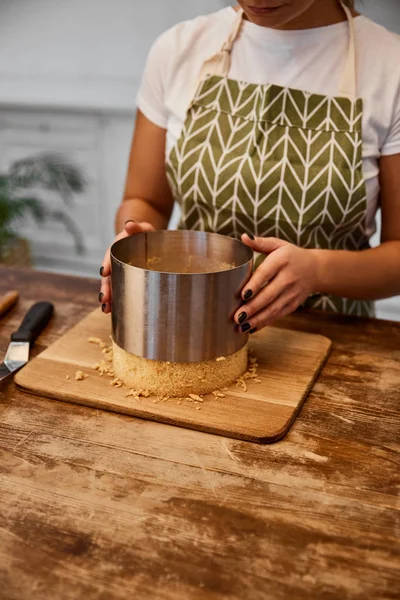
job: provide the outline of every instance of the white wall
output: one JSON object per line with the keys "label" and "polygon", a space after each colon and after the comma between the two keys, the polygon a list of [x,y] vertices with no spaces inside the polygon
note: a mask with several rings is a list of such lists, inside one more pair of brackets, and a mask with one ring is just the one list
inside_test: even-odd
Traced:
{"label": "white wall", "polygon": [[400,34],[400,0],[356,0],[356,5],[358,10],[365,15],[396,33]]}
{"label": "white wall", "polygon": [[[88,251],[85,257],[76,259],[71,242],[59,228],[47,227],[39,231],[28,223],[23,232],[32,239],[34,252],[39,267],[91,275],[96,273],[104,248],[113,238],[113,216],[122,195],[134,115],[135,97],[149,47],[158,34],[174,23],[230,4],[229,0],[85,0],[0,0],[0,171],[13,159],[41,149],[63,149],[85,166],[92,180],[91,189],[78,202],[73,214],[75,219],[88,234]],[[357,5],[360,11],[400,34],[400,0],[364,0]],[[379,303],[379,315],[400,320],[400,298]],[[373,242],[379,243],[379,234]]]}
{"label": "white wall", "polygon": [[221,8],[224,4],[219,0],[102,0],[0,0],[0,100],[14,103],[35,101],[54,105],[101,107],[132,109],[137,86],[150,45],[159,34],[174,23],[202,13]]}
{"label": "white wall", "polygon": [[91,181],[90,190],[78,202],[71,215],[87,236],[87,253],[82,257],[75,256],[71,240],[60,226],[47,225],[39,230],[28,220],[19,232],[31,240],[37,267],[96,276],[105,249],[114,237],[114,215],[122,196],[134,118],[135,98],[149,47],[158,35],[172,24],[222,7],[220,0],[151,0],[147,2],[132,0],[6,0],[0,0],[0,170],[6,168],[15,159],[43,150],[62,150],[85,167]]}

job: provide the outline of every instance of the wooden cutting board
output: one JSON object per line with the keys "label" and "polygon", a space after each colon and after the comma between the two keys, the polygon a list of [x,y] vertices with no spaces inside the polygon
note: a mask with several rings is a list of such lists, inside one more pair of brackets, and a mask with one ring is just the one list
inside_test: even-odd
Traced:
{"label": "wooden cutting board", "polygon": [[[158,403],[155,398],[142,398],[138,401],[126,396],[127,389],[112,387],[108,376],[101,376],[94,366],[104,359],[100,348],[88,341],[89,337],[98,337],[108,343],[112,320],[97,309],[31,362],[14,377],[17,385],[25,391],[50,398],[115,412],[240,439],[264,443],[275,442],[282,438],[288,431],[313,385],[329,353],[332,342],[323,336],[274,328],[268,328],[250,337],[250,347],[257,357],[259,365],[258,374],[261,383],[249,382],[247,392],[233,384],[224,398],[216,398],[211,395],[204,396],[203,404],[173,399]],[[89,376],[81,381],[74,380],[78,369]]]}

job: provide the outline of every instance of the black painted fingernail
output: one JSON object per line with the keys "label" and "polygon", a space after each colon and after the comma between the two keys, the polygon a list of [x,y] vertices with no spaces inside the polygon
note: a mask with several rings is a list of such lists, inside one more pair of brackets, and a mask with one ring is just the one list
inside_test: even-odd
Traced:
{"label": "black painted fingernail", "polygon": [[104,293],[100,292],[98,298],[100,303],[101,301],[102,303],[103,296],[104,298]]}
{"label": "black painted fingernail", "polygon": [[103,303],[101,308],[103,312],[104,312],[107,306],[105,303]]}
{"label": "black painted fingernail", "polygon": [[100,276],[103,276],[104,268],[104,267],[103,265],[100,269],[99,274],[100,272]]}
{"label": "black painted fingernail", "polygon": [[249,289],[249,290],[246,291],[243,297],[245,301],[247,301],[252,297],[253,293],[253,291]]}
{"label": "black painted fingernail", "polygon": [[255,236],[253,234],[249,233],[247,234],[250,239],[254,241],[255,240]]}
{"label": "black painted fingernail", "polygon": [[245,324],[241,326],[241,329],[242,333],[246,333],[247,332],[251,329],[251,325],[249,323],[245,323]]}
{"label": "black painted fingernail", "polygon": [[126,225],[129,223],[135,223],[137,222],[131,219],[130,219],[126,221],[125,224]]}
{"label": "black painted fingernail", "polygon": [[253,333],[257,332],[257,327],[254,328],[249,331],[249,334],[255,334]]}
{"label": "black painted fingernail", "polygon": [[238,320],[239,324],[245,323],[243,322],[246,321],[248,316],[246,312],[243,312],[239,315]]}

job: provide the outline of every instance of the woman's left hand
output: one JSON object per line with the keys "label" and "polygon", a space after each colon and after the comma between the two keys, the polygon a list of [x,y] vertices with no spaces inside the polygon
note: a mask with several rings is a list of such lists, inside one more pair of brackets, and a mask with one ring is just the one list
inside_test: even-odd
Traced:
{"label": "woman's left hand", "polygon": [[242,241],[254,251],[267,255],[264,261],[256,270],[242,292],[242,298],[246,303],[235,315],[235,322],[240,325],[239,331],[243,333],[254,332],[293,312],[307,299],[310,294],[317,292],[318,250],[300,248],[292,244],[276,238],[257,238],[253,240],[246,234],[242,236]]}

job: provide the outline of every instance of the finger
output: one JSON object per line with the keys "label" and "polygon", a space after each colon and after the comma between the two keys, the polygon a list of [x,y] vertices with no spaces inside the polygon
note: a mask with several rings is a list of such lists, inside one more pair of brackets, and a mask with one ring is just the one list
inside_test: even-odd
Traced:
{"label": "finger", "polygon": [[104,314],[108,314],[111,313],[111,303],[103,303],[102,306],[102,311]]}
{"label": "finger", "polygon": [[[109,247],[106,252],[103,259],[101,268],[100,269],[100,275],[104,278],[109,276],[111,272],[111,262],[110,251],[111,247]],[[114,244],[118,240],[128,237],[128,233],[126,231],[122,231],[116,236]]]}
{"label": "finger", "polygon": [[110,272],[110,248],[108,248],[104,256],[100,270],[100,276],[103,278],[109,276]]}
{"label": "finger", "polygon": [[131,220],[130,220],[125,223],[125,231],[128,235],[132,235],[143,232],[147,232],[154,231],[154,228],[150,223],[144,222],[139,223],[135,221]]}
{"label": "finger", "polygon": [[270,237],[255,237],[253,238],[247,234],[242,234],[242,241],[248,246],[255,251],[260,253],[269,254],[282,247],[289,243],[278,238]]}
{"label": "finger", "polygon": [[[155,230],[151,224],[146,222],[138,223],[132,220],[128,220],[125,224],[124,230],[117,235],[115,239],[114,243],[131,235],[143,232],[150,232]],[[111,270],[111,266],[110,249],[109,247],[104,256],[100,270],[100,275],[103,277],[109,277]]]}
{"label": "finger", "polygon": [[[102,281],[98,299],[101,304],[103,312],[107,313],[111,312],[112,297],[111,276],[110,278],[111,270],[111,266],[110,247],[105,254],[100,271],[102,277]],[[117,235],[115,241],[118,241],[127,237],[138,233],[154,231],[154,227],[149,223],[146,222],[142,223],[137,223],[132,220],[125,222],[125,229]]]}
{"label": "finger", "polygon": [[99,272],[101,277],[104,278],[108,276],[109,276],[111,268],[110,265],[110,248],[108,248],[104,256],[101,267]]}
{"label": "finger", "polygon": [[155,231],[155,229],[153,225],[147,222],[142,222],[141,224],[143,232],[150,232]]}
{"label": "finger", "polygon": [[111,312],[112,302],[112,297],[111,276],[102,278],[101,287],[98,299],[102,309],[103,313],[107,314]]}
{"label": "finger", "polygon": [[100,291],[98,299],[101,305],[105,303],[111,302],[112,297],[111,288],[111,278],[109,275],[108,277],[102,278]]}
{"label": "finger", "polygon": [[[129,236],[142,231],[140,224],[133,222],[135,221],[130,221],[125,224],[125,229],[116,236],[114,243]],[[109,247],[106,252],[104,256],[100,270],[100,275],[105,278],[109,276],[111,272],[111,258],[110,253],[111,247]],[[128,226],[129,230],[126,230]]]}
{"label": "finger", "polygon": [[273,279],[286,264],[285,258],[278,252],[274,252],[268,256],[264,260],[254,273],[251,278],[242,291],[242,297],[246,302],[257,295],[262,288]]}
{"label": "finger", "polygon": [[102,279],[101,291],[99,295],[99,299],[101,306],[102,311],[106,314],[110,313],[112,308],[112,295],[111,276]]}
{"label": "finger", "polygon": [[277,297],[275,301],[267,307],[252,316],[252,318],[241,327],[238,329],[243,333],[255,333],[255,331],[259,331],[265,327],[274,323],[278,319],[282,318],[290,314],[296,310],[298,306],[296,301],[289,293],[284,293]]}
{"label": "finger", "polygon": [[275,303],[266,309],[256,316],[255,321],[257,330],[261,329],[264,327],[272,325],[276,320],[283,318],[292,313],[296,311],[298,307],[296,300],[285,298],[283,294],[283,296],[277,299]]}
{"label": "finger", "polygon": [[257,314],[259,311],[264,309],[276,300],[285,290],[285,285],[278,277],[266,286],[250,301],[245,303],[236,313],[234,319],[240,325],[251,320],[253,316]]}
{"label": "finger", "polygon": [[235,321],[240,325],[251,320],[259,311],[263,310],[274,302],[279,297],[284,293],[290,293],[292,290],[293,284],[288,284],[284,273],[280,272],[272,281],[261,290],[259,291],[257,295],[243,305],[237,312],[235,316]]}

